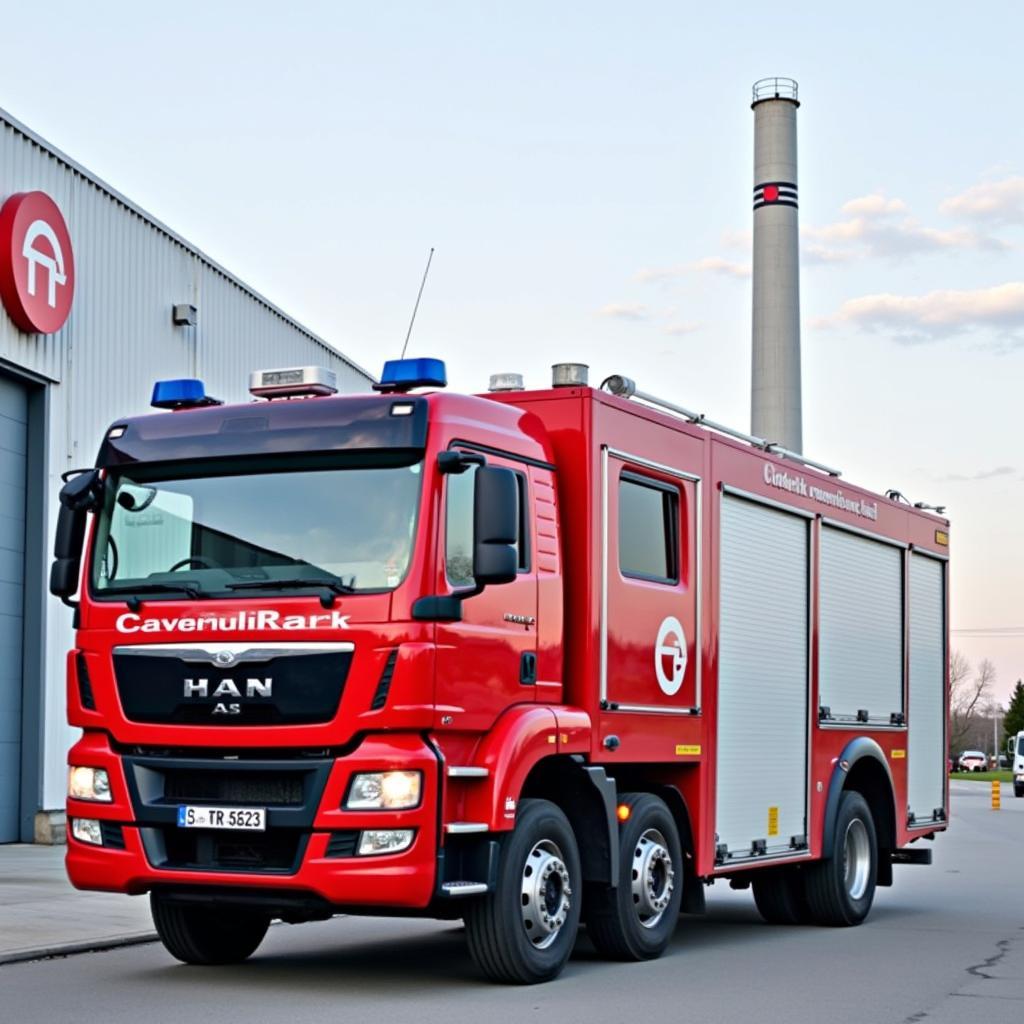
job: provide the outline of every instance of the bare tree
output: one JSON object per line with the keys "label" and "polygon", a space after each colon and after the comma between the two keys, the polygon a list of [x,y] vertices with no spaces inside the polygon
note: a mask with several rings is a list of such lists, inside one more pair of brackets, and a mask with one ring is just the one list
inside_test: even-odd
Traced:
{"label": "bare tree", "polygon": [[976,672],[972,674],[970,662],[962,652],[953,649],[950,658],[949,674],[950,682],[950,739],[951,751],[954,755],[960,751],[979,712],[986,706],[996,676],[995,665],[987,657],[981,661]]}

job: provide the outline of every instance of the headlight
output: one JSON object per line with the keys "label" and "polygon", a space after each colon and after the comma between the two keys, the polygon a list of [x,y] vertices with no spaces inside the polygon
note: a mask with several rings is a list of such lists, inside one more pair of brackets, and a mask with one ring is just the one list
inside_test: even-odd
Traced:
{"label": "headlight", "polygon": [[368,830],[361,833],[358,851],[360,856],[377,855],[401,852],[411,845],[414,835],[414,829],[400,829],[396,830]]}
{"label": "headlight", "polygon": [[76,766],[69,768],[68,795],[74,799],[101,802],[112,802],[112,797],[108,773],[105,769]]}
{"label": "headlight", "polygon": [[101,823],[97,820],[91,819],[77,819],[72,819],[72,833],[75,839],[91,845],[102,845]]}
{"label": "headlight", "polygon": [[387,809],[392,810],[409,809],[417,806],[420,802],[422,773],[418,771],[391,771],[358,774],[353,778],[345,805],[346,809],[363,810]]}

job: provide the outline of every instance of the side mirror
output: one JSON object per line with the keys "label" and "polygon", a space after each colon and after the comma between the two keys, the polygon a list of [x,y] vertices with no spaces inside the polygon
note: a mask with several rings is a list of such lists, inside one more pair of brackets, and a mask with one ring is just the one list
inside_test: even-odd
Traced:
{"label": "side mirror", "polygon": [[54,561],[51,568],[49,589],[51,593],[59,597],[68,605],[78,588],[83,544],[88,512],[97,510],[101,501],[102,485],[98,470],[89,470],[72,477],[63,487],[59,495],[60,505],[54,547]]}
{"label": "side mirror", "polygon": [[1012,758],[1015,752],[1014,750],[1016,737],[1009,737],[1007,740],[1007,752]]}
{"label": "side mirror", "polygon": [[518,485],[515,472],[497,467],[483,466],[476,470],[474,496],[474,526],[473,575],[478,589],[490,585],[509,583],[516,579],[518,569],[518,555],[515,547],[519,531]]}

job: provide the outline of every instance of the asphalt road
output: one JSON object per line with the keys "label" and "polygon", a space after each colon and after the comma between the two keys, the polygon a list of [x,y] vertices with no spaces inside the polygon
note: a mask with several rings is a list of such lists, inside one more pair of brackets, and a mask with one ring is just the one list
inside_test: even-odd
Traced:
{"label": "asphalt road", "polygon": [[894,887],[880,890],[869,922],[852,930],[769,926],[760,922],[750,895],[719,884],[709,889],[706,918],[682,917],[673,945],[661,960],[642,964],[611,964],[600,961],[584,936],[564,974],[555,983],[527,988],[493,986],[481,980],[466,953],[460,928],[446,923],[345,918],[318,924],[274,927],[256,956],[244,966],[199,969],[178,964],[157,944],[0,967],[0,1020],[7,1022],[124,1022],[155,1024],[203,1021],[240,1022],[423,1024],[485,1018],[497,1012],[504,1019],[573,1022],[698,1021],[707,1024],[763,1022],[925,1022],[935,1024],[980,1020],[1024,1020],[1024,799],[1015,800],[1004,786],[1002,811],[989,810],[989,786],[954,781],[953,826],[934,843],[935,863],[929,868],[897,865]]}

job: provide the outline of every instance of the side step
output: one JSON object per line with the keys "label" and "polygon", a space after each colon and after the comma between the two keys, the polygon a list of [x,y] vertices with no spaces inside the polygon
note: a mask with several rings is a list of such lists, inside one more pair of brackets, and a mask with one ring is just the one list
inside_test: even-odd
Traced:
{"label": "side step", "polygon": [[469,881],[455,881],[442,884],[441,889],[446,896],[453,897],[460,897],[485,894],[489,891],[489,887],[486,883]]}
{"label": "side step", "polygon": [[930,849],[914,849],[904,848],[891,851],[891,859],[893,864],[911,864],[928,865],[932,864],[932,855],[933,851]]}

